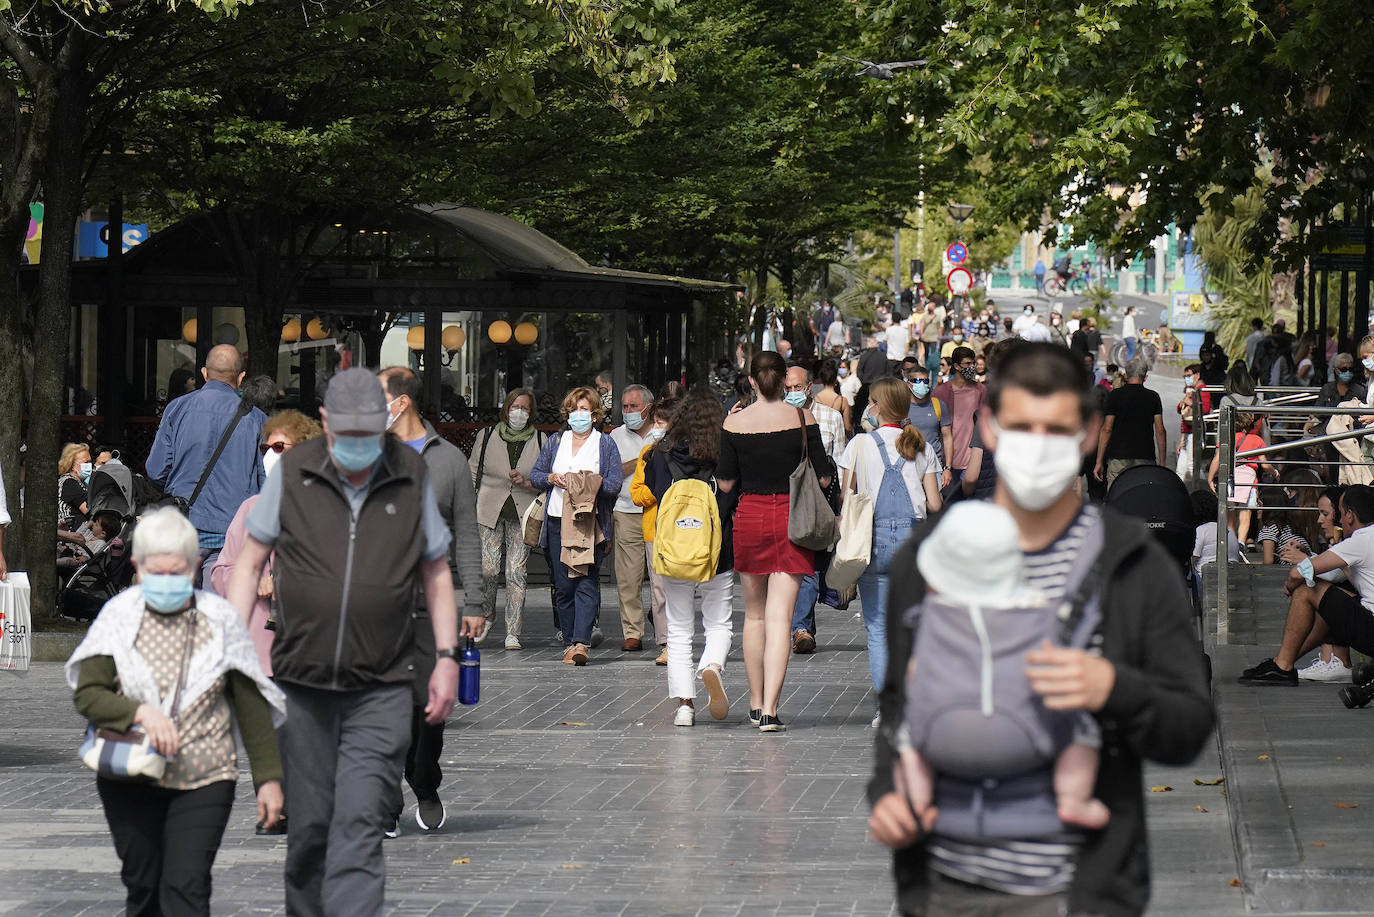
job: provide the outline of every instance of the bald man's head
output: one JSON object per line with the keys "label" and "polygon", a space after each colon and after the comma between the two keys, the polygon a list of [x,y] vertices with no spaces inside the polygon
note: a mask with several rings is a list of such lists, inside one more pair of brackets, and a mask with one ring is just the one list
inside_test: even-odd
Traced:
{"label": "bald man's head", "polygon": [[201,372],[207,381],[220,381],[237,388],[244,376],[242,356],[234,345],[223,344],[211,348],[207,356],[206,363]]}

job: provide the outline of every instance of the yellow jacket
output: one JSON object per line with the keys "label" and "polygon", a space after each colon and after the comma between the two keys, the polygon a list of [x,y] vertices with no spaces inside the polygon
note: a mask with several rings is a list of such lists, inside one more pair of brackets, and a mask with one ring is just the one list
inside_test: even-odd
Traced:
{"label": "yellow jacket", "polygon": [[653,542],[656,530],[657,501],[645,482],[646,457],[655,444],[651,443],[642,449],[632,479],[630,493],[633,502],[644,509],[642,516],[642,527],[643,537],[646,542]]}

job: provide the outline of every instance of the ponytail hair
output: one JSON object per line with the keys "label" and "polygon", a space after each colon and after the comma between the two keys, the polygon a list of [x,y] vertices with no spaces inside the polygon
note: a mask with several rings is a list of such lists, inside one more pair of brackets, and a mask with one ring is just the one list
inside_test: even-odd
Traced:
{"label": "ponytail hair", "polygon": [[784,379],[787,369],[786,364],[782,357],[774,351],[762,351],[753,358],[750,368],[750,375],[757,385],[760,395],[764,400],[775,401],[781,397]]}
{"label": "ponytail hair", "polygon": [[880,422],[904,424],[896,444],[899,455],[905,460],[912,461],[925,452],[926,440],[916,427],[906,422],[912,399],[909,387],[903,382],[889,376],[875,381],[870,388],[870,399],[876,404]]}

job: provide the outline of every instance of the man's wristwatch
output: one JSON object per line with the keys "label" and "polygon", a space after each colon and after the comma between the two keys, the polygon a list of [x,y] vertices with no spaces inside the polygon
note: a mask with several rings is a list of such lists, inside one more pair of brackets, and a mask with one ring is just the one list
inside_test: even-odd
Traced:
{"label": "man's wristwatch", "polygon": [[451,647],[444,649],[438,649],[435,654],[436,662],[441,659],[446,658],[457,661],[457,654],[458,652],[456,647]]}

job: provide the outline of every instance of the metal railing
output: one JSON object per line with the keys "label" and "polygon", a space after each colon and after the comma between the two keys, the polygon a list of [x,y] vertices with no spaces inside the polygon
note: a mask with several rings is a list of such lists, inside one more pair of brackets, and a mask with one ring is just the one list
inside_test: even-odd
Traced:
{"label": "metal railing", "polygon": [[[1193,476],[1192,485],[1204,479],[1206,455],[1217,447],[1220,415],[1218,402],[1226,393],[1222,386],[1202,386],[1194,391],[1209,393],[1210,403],[1216,406],[1210,411],[1203,414],[1201,398],[1193,397],[1190,417]],[[1319,395],[1319,390],[1309,387],[1256,387],[1255,393],[1262,405],[1290,405],[1314,402]],[[1269,439],[1276,441],[1286,441],[1306,435],[1306,418],[1295,416],[1267,424]],[[1242,413],[1257,413],[1250,410],[1258,405],[1243,406]]]}
{"label": "metal railing", "polygon": [[[1277,420],[1301,419],[1305,425],[1309,419],[1342,416],[1360,417],[1374,413],[1374,409],[1364,405],[1348,407],[1318,407],[1295,404],[1266,403],[1246,406],[1227,404],[1218,409],[1216,429],[1217,473],[1216,491],[1218,498],[1216,577],[1217,640],[1225,641],[1229,610],[1228,557],[1229,512],[1234,508],[1243,511],[1249,507],[1233,507],[1231,503],[1236,491],[1235,472],[1237,464],[1255,460],[1271,466],[1332,467],[1368,466],[1368,462],[1326,459],[1315,463],[1309,459],[1289,459],[1288,455],[1315,446],[1374,435],[1374,425],[1356,426],[1349,431],[1296,438],[1237,452],[1235,446],[1236,415],[1244,414]],[[1251,485],[1257,493],[1266,488],[1326,488],[1328,483],[1262,482],[1257,474],[1257,481]],[[1274,506],[1268,503],[1265,508],[1307,512],[1315,510],[1313,505]],[[1206,481],[1209,469],[1199,470],[1195,465],[1195,471]]]}

